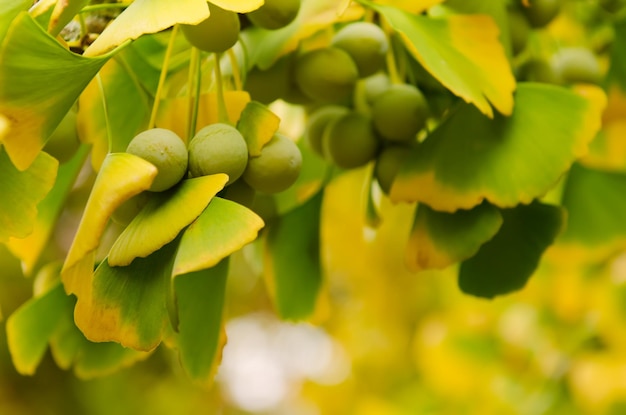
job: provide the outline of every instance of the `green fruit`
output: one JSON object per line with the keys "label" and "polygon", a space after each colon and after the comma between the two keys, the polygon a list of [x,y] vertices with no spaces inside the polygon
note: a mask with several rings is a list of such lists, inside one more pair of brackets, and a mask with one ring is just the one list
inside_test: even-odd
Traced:
{"label": "green fruit", "polygon": [[243,136],[237,129],[230,125],[222,123],[216,123],[207,126],[198,131],[189,144],[189,171],[192,177],[196,177],[221,173],[226,173],[229,177],[227,185],[236,181],[242,174],[246,168],[248,161],[248,152],[247,145]]}
{"label": "green fruit", "polygon": [[407,158],[411,149],[410,147],[401,145],[393,145],[384,149],[377,158],[374,170],[374,175],[380,187],[385,194],[389,195],[393,182],[401,166]]}
{"label": "green fruit", "polygon": [[425,127],[429,112],[428,105],[424,96],[417,87],[407,84],[394,84],[386,91],[379,95],[372,108],[372,115],[375,128],[380,133],[382,137],[391,141],[397,141],[401,142],[414,140],[418,132]]}
{"label": "green fruit", "polygon": [[143,208],[149,200],[149,196],[147,192],[143,192],[134,196],[122,203],[112,214],[111,219],[116,223],[122,226],[127,226],[134,218]]}
{"label": "green fruit", "polygon": [[389,77],[385,72],[379,72],[362,80],[364,86],[365,96],[366,100],[369,105],[373,105],[378,96],[388,89],[391,85],[391,81]]}
{"label": "green fruit", "polygon": [[520,66],[517,72],[517,77],[520,81],[535,82],[554,84],[560,83],[558,75],[550,63],[542,59],[531,59]]}
{"label": "green fruit", "polygon": [[591,50],[581,47],[570,47],[561,49],[552,56],[551,65],[557,77],[561,82],[566,84],[579,83],[589,83],[598,84],[602,79],[602,72],[598,60]]}
{"label": "green fruit", "polygon": [[255,198],[255,190],[250,187],[243,179],[239,179],[225,188],[223,198],[233,201],[247,207],[251,207],[253,205]]}
{"label": "green fruit", "polygon": [[284,27],[293,21],[297,15],[300,8],[301,0],[265,0],[264,4],[258,9],[247,14],[247,16],[252,23],[259,27],[270,30],[275,30]]}
{"label": "green fruit", "polygon": [[295,63],[294,73],[297,86],[310,98],[320,102],[341,102],[349,99],[354,89],[357,80],[359,76],[357,66],[347,52],[337,48],[330,47],[309,51],[298,57]]}
{"label": "green fruit", "polygon": [[295,83],[294,74],[295,55],[291,54],[280,57],[270,68],[264,70],[254,67],[248,74],[246,80],[246,89],[250,94],[252,99],[265,104],[268,104],[278,99],[282,99],[287,102],[302,105],[310,103],[311,99],[303,94]]}
{"label": "green fruit", "polygon": [[531,29],[527,19],[518,9],[508,9],[508,18],[511,47],[513,55],[517,55],[526,48]]}
{"label": "green fruit", "polygon": [[323,157],[325,157],[322,141],[323,139],[324,132],[329,123],[341,116],[347,114],[349,110],[346,107],[334,105],[324,106],[318,109],[310,115],[306,128],[305,137],[311,149],[317,154]]}
{"label": "green fruit", "polygon": [[554,19],[559,14],[561,5],[561,0],[529,0],[529,7],[522,6],[521,9],[526,17],[530,25],[535,28],[540,28],[544,27]]}
{"label": "green fruit", "polygon": [[622,0],[600,0],[599,3],[602,8],[606,11],[610,13],[618,13],[625,5],[626,7],[626,1]]}
{"label": "green fruit", "polygon": [[80,145],[76,125],[77,113],[71,109],[64,117],[45,144],[43,150],[55,158],[61,163],[64,163],[71,159],[78,149]]}
{"label": "green fruit", "polygon": [[379,148],[380,143],[374,131],[370,116],[357,112],[351,112],[333,120],[325,130],[323,138],[324,151],[336,165],[342,168],[349,169],[359,167],[364,165],[375,158]]}
{"label": "green fruit", "polygon": [[254,190],[265,193],[276,193],[285,190],[293,184],[297,179],[301,170],[302,160],[302,156],[300,150],[294,142],[288,138],[280,134],[275,134],[271,140],[262,149],[260,156],[251,158],[243,175],[243,178]]}
{"label": "green fruit", "polygon": [[384,31],[380,27],[373,23],[367,22],[355,22],[345,26],[334,35],[332,42],[332,46],[339,48],[347,52],[354,61],[358,69],[360,77],[366,77],[373,74],[382,69],[385,65],[387,52],[389,48],[389,43]]}
{"label": "green fruit", "polygon": [[181,29],[189,43],[201,50],[209,52],[223,52],[231,48],[237,42],[240,30],[240,21],[237,13],[223,9],[209,2],[210,17],[195,25],[181,25]]}
{"label": "green fruit", "polygon": [[126,151],[142,158],[153,164],[157,168],[158,172],[149,190],[156,192],[163,191],[170,188],[181,180],[187,171],[188,161],[188,156],[185,144],[180,137],[170,130],[159,128],[154,128],[142,132],[133,138],[129,144]]}

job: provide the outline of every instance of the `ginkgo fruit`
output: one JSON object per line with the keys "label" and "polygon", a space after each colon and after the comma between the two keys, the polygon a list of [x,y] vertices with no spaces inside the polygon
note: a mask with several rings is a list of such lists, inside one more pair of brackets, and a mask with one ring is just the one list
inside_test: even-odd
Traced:
{"label": "ginkgo fruit", "polygon": [[231,48],[237,42],[240,31],[240,21],[237,13],[227,10],[221,8],[212,3],[209,3],[210,17],[195,25],[181,25],[181,29],[189,43],[201,50],[209,52],[223,52]]}
{"label": "ginkgo fruit", "polygon": [[236,181],[242,174],[246,167],[248,160],[248,152],[247,145],[243,136],[235,127],[224,123],[215,123],[204,127],[198,131],[189,144],[189,172],[192,177],[196,177],[221,173],[227,174],[229,178],[227,185]]}
{"label": "ginkgo fruit", "polygon": [[277,132],[272,138],[262,149],[260,156],[250,158],[246,169],[243,174],[243,178],[251,187],[257,191],[265,193],[276,193],[287,189],[296,181],[300,173],[302,162],[302,156],[300,151],[296,144],[289,138]]}
{"label": "ginkgo fruit", "polygon": [[561,0],[529,0],[528,6],[521,5],[521,9],[532,27],[537,28],[542,28],[552,21],[559,13],[561,8]]}
{"label": "ginkgo fruit", "polygon": [[308,120],[305,132],[305,137],[311,148],[315,153],[323,157],[326,157],[322,144],[324,132],[328,125],[335,119],[348,113],[349,112],[348,108],[337,105],[326,105],[328,106],[323,106],[312,113]]}
{"label": "ginkgo fruit", "polygon": [[298,57],[295,63],[295,79],[298,86],[308,97],[320,102],[341,102],[350,98],[359,77],[357,66],[348,53],[338,48],[329,47],[309,51]]}
{"label": "ginkgo fruit", "polygon": [[340,29],[334,36],[332,40],[332,46],[346,51],[354,61],[358,69],[360,77],[366,77],[375,73],[384,68],[389,45],[385,32],[376,24],[369,22],[355,22],[347,25]]}
{"label": "ginkgo fruit", "polygon": [[530,24],[527,19],[520,10],[512,8],[508,10],[508,17],[509,31],[513,55],[516,55],[526,48],[531,30]]}
{"label": "ginkgo fruit", "polygon": [[551,64],[557,77],[561,82],[566,84],[579,83],[589,83],[598,84],[602,79],[602,71],[598,59],[592,51],[583,47],[568,47],[558,50],[552,57]]}
{"label": "ginkgo fruit", "polygon": [[161,128],[154,128],[142,132],[135,136],[130,142],[126,151],[144,159],[152,164],[157,168],[158,172],[149,190],[157,192],[167,190],[179,182],[187,172],[188,160],[187,148],[181,138],[173,131]]}
{"label": "ginkgo fruit", "polygon": [[420,90],[415,86],[408,84],[393,84],[384,92],[379,95],[372,107],[372,115],[375,127],[382,137],[391,141],[410,141],[415,139],[417,133],[425,127],[429,114],[429,108],[426,99]]}
{"label": "ginkgo fruit", "polygon": [[323,143],[324,151],[335,164],[342,168],[349,169],[359,167],[364,165],[371,160],[375,158],[379,148],[380,142],[374,131],[370,116],[356,111],[352,111],[333,120],[325,130],[323,137]]}
{"label": "ginkgo fruit", "polygon": [[265,0],[264,4],[258,9],[247,14],[247,16],[252,23],[259,27],[270,30],[275,30],[284,27],[293,21],[299,12],[301,0]]}

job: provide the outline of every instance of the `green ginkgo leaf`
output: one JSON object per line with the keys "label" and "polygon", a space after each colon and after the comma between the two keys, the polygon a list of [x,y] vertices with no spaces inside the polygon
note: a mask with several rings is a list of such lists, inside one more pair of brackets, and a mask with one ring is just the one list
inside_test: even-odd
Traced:
{"label": "green ginkgo leaf", "polygon": [[221,173],[213,175],[184,180],[178,185],[168,191],[150,194],[150,199],[146,205],[116,240],[109,253],[108,262],[111,266],[125,266],[130,264],[135,258],[148,256],[176,238],[180,231],[196,219],[203,211],[212,199],[224,186],[228,179],[227,175]]}
{"label": "green ginkgo leaf", "polygon": [[233,11],[239,13],[247,13],[257,9],[264,4],[264,0],[211,0],[210,3],[214,4],[223,9]]}
{"label": "green ginkgo leaf", "polygon": [[264,105],[255,101],[250,101],[245,107],[237,124],[237,128],[241,133],[247,142],[249,155],[252,157],[256,157],[260,156],[263,146],[269,142],[277,131],[280,123],[280,118]]}
{"label": "green ginkgo leaf", "polygon": [[206,0],[135,0],[114,20],[108,26],[100,35],[85,51],[84,56],[96,56],[101,55],[130,40],[136,39],[143,35],[159,32],[179,23],[186,24],[196,24],[209,17],[209,9]]}
{"label": "green ginkgo leaf", "polygon": [[16,0],[12,1],[5,1],[0,3],[0,42],[1,44],[13,20],[20,12],[25,11],[33,4],[32,0]]}
{"label": "green ginkgo leaf", "polygon": [[89,0],[66,0],[59,2],[57,1],[53,10],[48,26],[48,32],[53,36],[57,36],[61,31],[83,7],[89,3]]}
{"label": "green ginkgo leaf", "polygon": [[58,161],[42,151],[25,171],[20,171],[15,168],[4,149],[0,146],[0,187],[4,196],[0,198],[0,242],[6,242],[10,237],[25,238],[33,231],[37,216],[37,206],[53,187],[57,173]]}
{"label": "green ginkgo leaf", "polygon": [[426,205],[420,204],[417,208],[415,218],[407,247],[407,262],[410,268],[416,271],[426,269],[442,269],[455,263],[469,258],[478,252],[480,246],[492,238],[498,231],[502,223],[502,217],[498,209],[486,202],[470,210],[459,210],[453,213],[435,211]]}
{"label": "green ginkgo leaf", "polygon": [[214,197],[201,214],[183,233],[174,266],[173,276],[185,274],[210,268],[217,265],[220,261],[249,243],[255,240],[259,231],[264,225],[264,221],[248,208],[226,199]]}
{"label": "green ginkgo leaf", "polygon": [[546,193],[578,157],[582,156],[600,128],[602,111],[605,101],[604,93],[598,89],[589,89],[587,98],[564,88],[542,84],[520,84],[516,96],[515,110],[510,117],[497,116],[493,119],[489,119],[472,106],[464,104],[456,109],[424,142],[413,150],[401,168],[392,187],[390,197],[394,202],[405,201],[425,203],[436,210],[451,212],[461,209],[470,209],[485,200],[500,207],[512,207],[520,203],[528,203]]}
{"label": "green ginkgo leaf", "polygon": [[265,276],[268,288],[273,298],[277,312],[283,319],[294,320],[306,319],[314,313],[322,283],[322,272],[320,258],[320,213],[323,196],[323,192],[318,192],[315,196],[302,205],[294,209],[287,214],[275,220],[267,227],[265,262]]}
{"label": "green ginkgo leaf", "polygon": [[34,161],[50,135],[66,114],[86,86],[116,50],[97,58],[88,58],[75,54],[68,50],[41,28],[26,12],[18,15],[9,28],[0,50],[0,112],[10,120],[10,132],[3,137],[2,142],[11,160],[19,170],[24,170]]}
{"label": "green ginkgo leaf", "polygon": [[62,280],[68,293],[79,293],[88,287],[91,282],[89,277],[93,270],[94,253],[100,243],[100,239],[111,215],[123,202],[148,189],[157,173],[156,167],[150,163],[136,156],[126,153],[111,153],[105,159],[96,179],[62,270]]}
{"label": "green ginkgo leaf", "polygon": [[192,380],[202,384],[210,384],[212,380],[221,356],[221,352],[226,340],[223,325],[223,313],[226,284],[226,279],[228,272],[228,260],[225,259],[212,268],[178,276],[174,281],[179,320],[176,342],[182,367]]}
{"label": "green ginkgo leaf", "polygon": [[365,1],[360,1],[382,14],[394,30],[399,33],[407,48],[423,67],[452,92],[478,108],[489,117],[494,117],[490,102],[501,114],[509,115],[513,108],[513,94],[516,84],[506,53],[499,39],[499,29],[491,16],[485,15],[449,15],[444,18],[433,18],[409,13],[392,6],[385,6]]}
{"label": "green ginkgo leaf", "polygon": [[111,266],[105,258],[94,272],[90,295],[78,296],[75,311],[76,324],[88,340],[96,342],[113,341],[137,350],[148,351],[154,349],[160,342],[169,322],[167,307],[167,299],[169,295],[172,268],[178,244],[178,239],[145,258],[138,258],[128,266]]}
{"label": "green ginkgo leaf", "polygon": [[562,229],[565,219],[565,211],[560,207],[533,202],[529,205],[520,205],[511,209],[501,210],[503,221],[501,228],[493,238],[480,247],[478,253],[461,264],[459,271],[459,286],[463,292],[480,297],[491,298],[523,288],[537,267],[544,252],[553,242]]}

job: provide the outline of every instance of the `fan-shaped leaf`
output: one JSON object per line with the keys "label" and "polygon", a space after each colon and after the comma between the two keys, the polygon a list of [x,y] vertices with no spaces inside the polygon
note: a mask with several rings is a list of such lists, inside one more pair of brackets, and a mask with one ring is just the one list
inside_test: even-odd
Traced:
{"label": "fan-shaped leaf", "polygon": [[210,3],[214,4],[223,9],[232,11],[240,13],[247,13],[257,9],[264,4],[264,0],[211,0]]}
{"label": "fan-shaped leaf", "polygon": [[245,107],[237,124],[237,128],[245,138],[248,145],[248,150],[251,157],[256,157],[260,156],[263,146],[269,142],[278,129],[280,122],[280,118],[265,106],[257,101],[250,101]]}

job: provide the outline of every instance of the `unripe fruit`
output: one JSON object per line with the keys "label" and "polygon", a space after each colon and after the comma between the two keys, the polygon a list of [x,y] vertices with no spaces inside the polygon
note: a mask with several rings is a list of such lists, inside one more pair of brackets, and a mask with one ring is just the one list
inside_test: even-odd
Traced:
{"label": "unripe fruit", "polygon": [[210,16],[206,19],[196,25],[181,25],[181,29],[189,43],[201,50],[209,52],[223,52],[231,48],[237,42],[240,30],[240,21],[237,13],[223,9],[209,2]]}
{"label": "unripe fruit", "polygon": [[558,74],[555,71],[551,64],[542,59],[531,59],[519,67],[517,77],[519,81],[536,82],[555,84],[560,83]]}
{"label": "unripe fruit", "polygon": [[386,55],[389,48],[389,42],[384,32],[378,25],[368,22],[355,22],[343,27],[334,36],[332,42],[332,46],[339,48],[347,52],[354,61],[358,69],[360,77],[366,77],[375,73],[385,66]]}
{"label": "unripe fruit", "polygon": [[525,16],[517,9],[508,9],[508,15],[509,31],[510,35],[512,54],[516,55],[526,48],[531,30],[529,23]]}
{"label": "unripe fruit", "polygon": [[602,72],[598,60],[591,50],[581,47],[570,47],[561,49],[553,55],[551,63],[556,75],[560,81],[567,84],[576,83],[588,83],[599,84],[602,78]]}
{"label": "unripe fruit", "polygon": [[407,84],[394,84],[386,91],[379,95],[372,108],[372,115],[375,128],[380,133],[382,137],[391,141],[397,141],[401,142],[414,140],[418,132],[425,127],[429,112],[428,105],[424,96],[417,87]]}
{"label": "unripe fruit", "polygon": [[535,28],[541,28],[545,26],[549,23],[559,14],[561,5],[559,0],[529,0],[529,7],[522,6],[521,8],[530,25]]}
{"label": "unripe fruit", "polygon": [[374,175],[380,187],[385,194],[389,195],[393,182],[401,166],[408,156],[410,151],[410,147],[401,145],[393,145],[384,149],[380,154],[377,159],[374,170]]}
{"label": "unripe fruit", "polygon": [[297,15],[300,8],[301,0],[265,0],[264,4],[258,9],[247,14],[247,16],[252,23],[259,27],[270,30],[275,30],[284,27],[293,21]]}
{"label": "unripe fruit", "polygon": [[216,123],[207,126],[198,131],[189,144],[189,171],[192,177],[196,177],[221,173],[226,173],[229,177],[227,185],[236,181],[242,174],[246,167],[248,160],[248,149],[244,138],[240,132],[234,127],[230,125],[222,123]]}
{"label": "unripe fruit", "polygon": [[305,137],[308,142],[311,149],[317,154],[325,158],[325,155],[322,142],[325,129],[326,129],[333,120],[348,113],[349,110],[346,107],[334,105],[324,106],[313,112],[309,118],[306,129]]}
{"label": "unripe fruit", "polygon": [[80,144],[77,131],[76,123],[77,115],[75,111],[70,110],[65,116],[48,139],[44,146],[43,150],[55,158],[61,163],[69,161],[79,148]]}
{"label": "unripe fruit", "polygon": [[309,51],[298,57],[295,64],[295,79],[298,86],[306,95],[315,100],[322,102],[340,102],[349,99],[354,89],[357,80],[359,76],[357,66],[349,55],[341,49],[330,47]]}
{"label": "unripe fruit", "polygon": [[250,187],[243,179],[239,179],[224,189],[223,198],[233,201],[249,208],[253,205],[255,198],[256,191]]}
{"label": "unripe fruit", "polygon": [[297,179],[301,170],[302,160],[302,156],[298,147],[292,140],[280,134],[275,134],[271,140],[262,149],[260,156],[251,158],[243,175],[243,179],[254,189],[260,192],[267,193],[275,193],[288,189]]}
{"label": "unripe fruit", "polygon": [[309,104],[312,100],[301,92],[295,82],[293,71],[294,73],[295,56],[291,53],[278,59],[269,69],[262,70],[255,66],[247,75],[246,80],[246,89],[250,94],[252,99],[265,104],[268,104],[278,99],[282,99],[287,102],[300,105]]}
{"label": "unripe fruit", "polygon": [[163,191],[173,186],[181,180],[187,171],[188,159],[187,148],[181,138],[172,131],[160,128],[154,128],[140,133],[131,140],[126,151],[142,158],[151,163],[157,168],[158,172],[149,190],[156,192]]}
{"label": "unripe fruit", "polygon": [[371,106],[375,102],[379,95],[386,91],[391,85],[391,81],[388,75],[384,72],[380,72],[363,79],[362,81],[364,84],[365,96],[367,103]]}
{"label": "unripe fruit", "polygon": [[371,118],[364,114],[357,112],[351,112],[337,118],[329,124],[324,133],[323,139],[324,151],[338,167],[348,169],[363,166],[375,157],[378,151],[380,143],[373,129]]}

